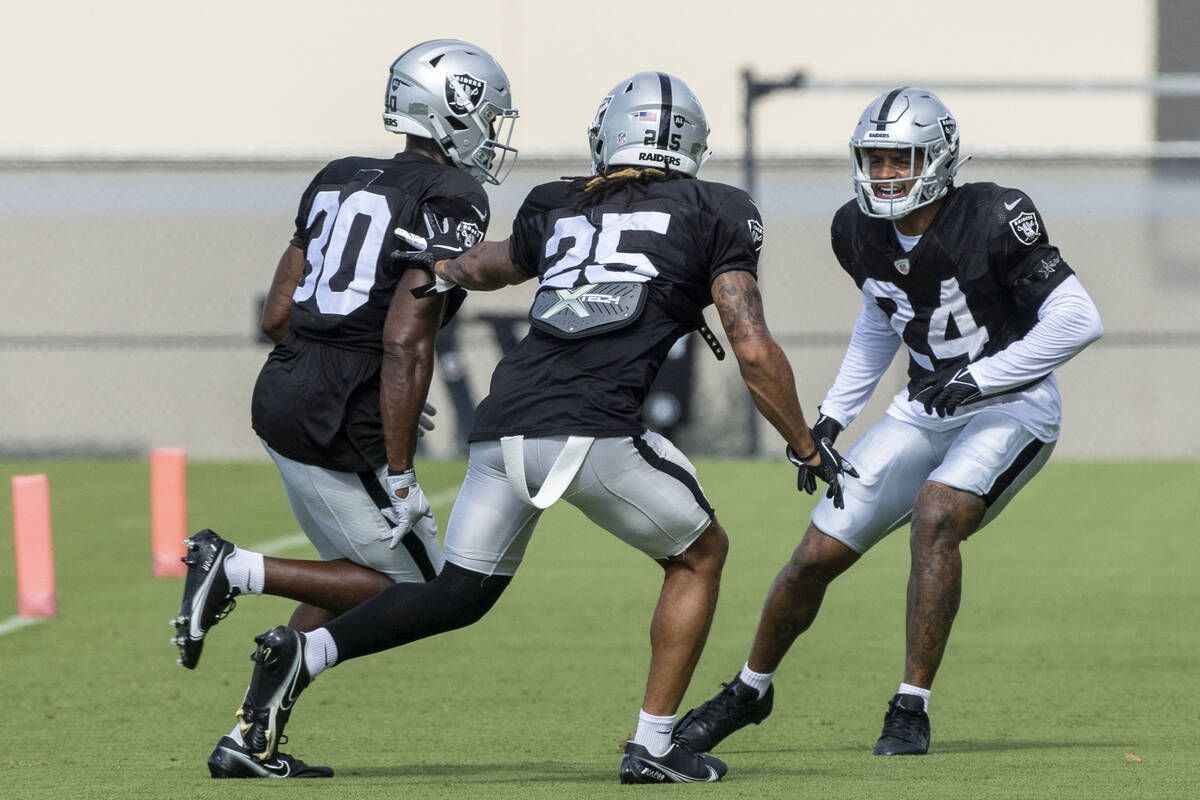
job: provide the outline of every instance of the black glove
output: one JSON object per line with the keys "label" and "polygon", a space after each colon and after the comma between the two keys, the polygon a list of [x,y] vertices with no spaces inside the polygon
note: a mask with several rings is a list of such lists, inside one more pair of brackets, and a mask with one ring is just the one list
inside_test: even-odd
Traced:
{"label": "black glove", "polygon": [[437,261],[455,257],[464,251],[449,218],[439,220],[431,211],[424,213],[426,236],[413,233],[399,226],[394,231],[402,246],[391,253],[392,260],[403,269],[417,268],[425,270],[434,276],[434,281],[411,290],[414,297],[426,297],[456,289],[456,284],[435,276],[434,266]]}
{"label": "black glove", "polygon": [[431,404],[427,402],[424,406],[423,412],[419,417],[417,433],[417,437],[420,438],[424,436],[426,431],[430,431],[434,430],[436,426],[432,418],[437,412],[435,407]]}
{"label": "black glove", "polygon": [[822,413],[819,416],[816,423],[812,426],[811,431],[815,441],[826,437],[832,445],[840,433],[843,429],[843,425],[836,420]]}
{"label": "black glove", "polygon": [[820,463],[815,466],[806,465],[789,443],[785,451],[789,461],[798,467],[797,489],[812,495],[816,490],[816,479],[819,478],[829,486],[825,496],[832,499],[836,508],[840,509],[844,508],[843,490],[846,476],[860,477],[855,468],[834,449],[832,441],[827,437],[817,438],[814,432],[817,453],[820,457]]}
{"label": "black glove", "polygon": [[910,401],[918,401],[922,403],[927,414],[936,413],[940,418],[952,415],[959,406],[971,403],[981,398],[981,390],[967,366],[959,368],[950,368],[933,373],[924,380],[919,388],[909,394]]}

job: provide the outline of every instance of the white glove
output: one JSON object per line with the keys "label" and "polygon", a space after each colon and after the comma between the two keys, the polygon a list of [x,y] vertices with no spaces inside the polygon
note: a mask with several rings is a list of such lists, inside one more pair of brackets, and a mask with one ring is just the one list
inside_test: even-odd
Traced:
{"label": "white glove", "polygon": [[403,537],[412,529],[424,538],[435,537],[438,529],[429,503],[416,479],[414,469],[409,469],[397,475],[386,475],[386,483],[391,504],[390,515],[386,509],[385,514],[394,526],[386,535],[379,537],[381,541],[390,539],[389,548],[394,550],[399,546]]}

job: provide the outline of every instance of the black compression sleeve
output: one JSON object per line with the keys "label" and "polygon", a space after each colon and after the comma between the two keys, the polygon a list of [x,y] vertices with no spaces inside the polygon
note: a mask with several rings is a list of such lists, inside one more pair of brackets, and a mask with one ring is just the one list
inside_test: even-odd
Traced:
{"label": "black compression sleeve", "polygon": [[511,576],[490,576],[469,570],[447,562],[439,576],[426,583],[401,582],[395,584],[326,625],[337,647],[338,662],[379,652],[430,636],[467,626],[479,620],[489,611],[512,580]]}

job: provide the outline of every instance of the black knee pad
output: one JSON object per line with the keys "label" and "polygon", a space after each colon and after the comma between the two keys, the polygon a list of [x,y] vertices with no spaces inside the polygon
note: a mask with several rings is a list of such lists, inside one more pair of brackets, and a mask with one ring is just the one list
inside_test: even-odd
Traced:
{"label": "black knee pad", "polygon": [[490,576],[460,567],[447,561],[439,577],[430,583],[429,588],[437,590],[437,595],[444,598],[444,605],[453,619],[446,621],[455,623],[452,628],[461,627],[472,624],[482,618],[492,607],[511,581],[511,576]]}

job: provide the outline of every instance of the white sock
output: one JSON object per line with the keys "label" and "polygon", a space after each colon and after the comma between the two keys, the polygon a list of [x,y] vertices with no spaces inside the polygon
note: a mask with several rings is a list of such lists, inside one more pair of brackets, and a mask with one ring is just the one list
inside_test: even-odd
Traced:
{"label": "white sock", "polygon": [[637,730],[633,739],[634,743],[644,746],[652,756],[662,756],[672,747],[672,731],[677,715],[663,716],[654,716],[640,709],[639,713]]}
{"label": "white sock", "polygon": [[765,673],[759,673],[751,670],[747,662],[742,669],[739,675],[739,679],[744,683],[757,689],[759,698],[761,699],[771,684],[775,672]]}
{"label": "white sock", "polygon": [[902,682],[899,686],[897,693],[901,694],[914,695],[922,698],[924,705],[923,709],[927,714],[929,699],[931,694],[931,690],[907,684]]}
{"label": "white sock", "polygon": [[337,646],[330,633],[326,628],[322,627],[306,634],[306,643],[303,657],[305,666],[309,673],[310,678],[314,678],[327,668],[337,664]]}
{"label": "white sock", "polygon": [[228,735],[231,738],[240,746],[244,746],[245,744],[239,725],[235,724],[232,730]]}
{"label": "white sock", "polygon": [[226,577],[232,588],[243,594],[263,594],[265,578],[264,556],[260,553],[250,551],[235,547],[234,552],[226,558],[224,565]]}

